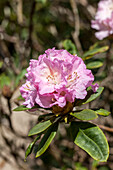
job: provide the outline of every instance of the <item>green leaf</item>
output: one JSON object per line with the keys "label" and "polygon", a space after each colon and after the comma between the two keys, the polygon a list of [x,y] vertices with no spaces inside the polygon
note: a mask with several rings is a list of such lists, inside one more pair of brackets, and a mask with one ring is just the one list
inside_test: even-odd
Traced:
{"label": "green leaf", "polygon": [[38,105],[31,107],[33,108],[28,108],[24,105],[20,105],[22,106],[19,106],[12,111],[23,111],[35,109],[39,108],[39,106]]}
{"label": "green leaf", "polygon": [[31,153],[36,142],[36,141],[40,139],[40,136],[37,136],[32,143],[30,143],[26,150],[25,154],[25,158],[24,162],[26,159]]}
{"label": "green leaf", "polygon": [[82,57],[83,60],[86,60],[92,57],[97,54],[102,53],[108,50],[109,48],[109,46],[105,46],[103,47],[97,47],[86,52],[84,54]]}
{"label": "green leaf", "polygon": [[74,55],[77,54],[77,50],[74,43],[72,43],[72,41],[67,39],[63,41],[63,47],[70,53]]}
{"label": "green leaf", "polygon": [[23,105],[19,106],[12,111],[21,111],[30,110],[32,108],[27,108],[26,106]]}
{"label": "green leaf", "polygon": [[94,61],[87,64],[87,66],[88,69],[93,69],[98,68],[104,65],[103,64],[101,61]]}
{"label": "green leaf", "polygon": [[79,129],[85,130],[85,129],[93,127],[96,127],[96,125],[89,122],[87,122],[83,121],[85,122],[81,121],[77,122],[79,121],[72,121],[69,128],[70,133],[73,141],[74,141],[79,131]]}
{"label": "green leaf", "polygon": [[109,148],[108,143],[105,136],[99,127],[93,127],[83,130],[79,129],[79,131],[75,139],[74,143],[78,145],[78,146],[84,150],[94,159],[102,162],[106,162],[108,158],[109,154]]}
{"label": "green leaf", "polygon": [[89,50],[92,50],[99,47],[99,42],[98,42],[94,43],[94,44],[90,46]]}
{"label": "green leaf", "polygon": [[49,128],[43,137],[39,145],[38,150],[36,156],[37,157],[41,156],[47,149],[51,143],[55,136],[58,128],[58,123],[56,123],[51,126]]}
{"label": "green leaf", "polygon": [[110,112],[104,109],[100,109],[95,111],[97,115],[98,114],[103,116],[107,116],[111,113]]}
{"label": "green leaf", "polygon": [[96,113],[95,112],[95,111],[89,109],[85,109],[80,112],[76,112],[72,113],[69,114],[81,120],[88,120],[86,121],[96,119],[98,117]]}
{"label": "green leaf", "polygon": [[28,136],[32,136],[33,135],[38,134],[44,131],[50,126],[52,125],[52,121],[50,120],[47,121],[39,123],[30,130]]}
{"label": "green leaf", "polygon": [[85,104],[90,102],[94,100],[98,97],[99,97],[102,92],[104,89],[104,87],[99,87],[96,92],[97,93],[92,94],[84,103],[81,104]]}

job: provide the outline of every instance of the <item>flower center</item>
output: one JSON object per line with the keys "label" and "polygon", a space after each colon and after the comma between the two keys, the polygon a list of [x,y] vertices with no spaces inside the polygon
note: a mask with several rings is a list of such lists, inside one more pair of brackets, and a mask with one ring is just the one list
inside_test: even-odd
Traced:
{"label": "flower center", "polygon": [[48,83],[57,84],[59,83],[58,77],[58,73],[56,71],[53,75],[49,74],[49,76],[48,74],[46,78],[48,82]]}
{"label": "flower center", "polygon": [[31,90],[30,87],[30,83],[25,85],[27,86],[25,87],[24,88],[24,89],[30,91]]}
{"label": "flower center", "polygon": [[76,74],[78,73],[74,71],[74,72],[67,77],[67,81],[68,83],[66,87],[68,87],[72,86],[75,82],[76,79],[80,77]]}
{"label": "flower center", "polygon": [[112,13],[113,9],[113,2],[109,7],[109,8],[111,11]]}
{"label": "flower center", "polygon": [[113,3],[111,4],[109,4],[107,11],[107,16],[111,17],[111,15],[113,11]]}

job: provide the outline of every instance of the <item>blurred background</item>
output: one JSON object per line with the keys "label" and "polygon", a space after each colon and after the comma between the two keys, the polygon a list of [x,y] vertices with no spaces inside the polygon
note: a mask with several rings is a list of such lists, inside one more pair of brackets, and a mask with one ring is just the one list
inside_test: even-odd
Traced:
{"label": "blurred background", "polygon": [[[0,169],[3,170],[113,170],[113,48],[112,37],[99,42],[95,37],[95,30],[91,29],[91,20],[94,19],[99,0],[0,0]],[[101,86],[105,87],[104,91],[101,96],[89,105],[86,105],[87,108],[104,108],[112,113],[107,117],[100,117],[92,122],[97,123],[104,132],[110,145],[110,155],[108,161],[105,163],[100,163],[94,160],[84,151],[77,146],[74,145],[69,136],[67,128],[63,125],[60,126],[59,131],[54,141],[46,152],[39,158],[35,158],[34,154],[31,154],[24,163],[25,150],[33,138],[31,137],[27,137],[29,129],[38,122],[38,116],[41,112],[32,113],[23,111],[21,112],[17,112],[11,111],[16,107],[23,103],[22,102],[19,91],[19,87],[25,82],[25,78],[26,68],[28,67],[30,58],[37,59],[40,54],[44,53],[45,50],[49,48],[56,47],[57,50],[65,47],[64,40],[69,39],[75,45],[80,57],[92,46],[97,43],[101,46],[107,45],[110,47],[108,51],[94,56],[94,59],[100,59],[104,66],[91,70],[95,76],[95,80],[99,82]]]}

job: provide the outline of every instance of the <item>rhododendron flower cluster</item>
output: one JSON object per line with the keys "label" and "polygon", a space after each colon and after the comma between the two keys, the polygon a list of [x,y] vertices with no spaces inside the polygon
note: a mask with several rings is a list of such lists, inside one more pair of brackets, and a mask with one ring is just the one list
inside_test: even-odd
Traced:
{"label": "rhododendron flower cluster", "polygon": [[106,37],[112,34],[113,34],[113,0],[103,0],[101,1],[100,1],[98,5],[98,9],[95,17],[95,20],[92,21],[92,26],[91,24],[92,28],[93,28],[99,31],[95,33],[95,36],[100,40],[101,40]]}
{"label": "rhododendron flower cluster", "polygon": [[71,103],[75,101],[75,99],[83,99],[87,96],[87,92],[86,88],[90,86],[91,86],[95,93],[98,87],[98,84],[92,85],[93,80],[94,82],[94,77],[90,70],[86,69],[86,66],[81,58],[76,55],[72,55],[68,52],[65,50],[55,50],[55,48],[51,49],[50,49],[46,50],[44,54],[39,56],[38,60],[34,60],[34,59],[30,60],[30,62],[29,67],[28,67],[26,76],[27,78],[26,82],[20,89],[22,96],[25,100],[24,105],[26,105],[26,107],[31,108],[36,104],[40,105],[41,107],[48,108],[52,107],[53,105],[57,105],[60,107],[64,107],[68,101]]}

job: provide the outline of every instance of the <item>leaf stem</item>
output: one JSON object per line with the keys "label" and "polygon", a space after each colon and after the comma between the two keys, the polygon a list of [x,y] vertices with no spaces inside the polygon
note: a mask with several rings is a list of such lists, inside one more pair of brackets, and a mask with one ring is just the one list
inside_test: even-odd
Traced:
{"label": "leaf stem", "polygon": [[103,125],[98,125],[100,128],[109,132],[112,132],[113,134],[113,128],[108,127]]}

